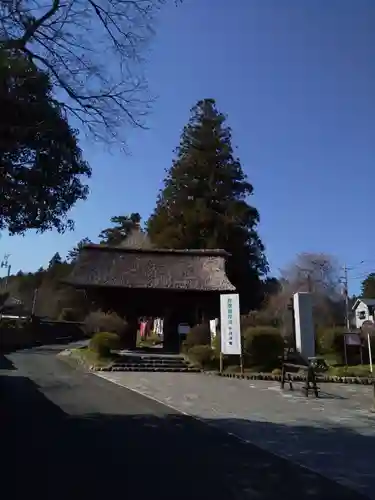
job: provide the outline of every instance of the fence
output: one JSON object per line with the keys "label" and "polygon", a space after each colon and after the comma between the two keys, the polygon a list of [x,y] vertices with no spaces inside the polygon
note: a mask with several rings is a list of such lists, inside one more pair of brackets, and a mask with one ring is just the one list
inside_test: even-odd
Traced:
{"label": "fence", "polygon": [[33,319],[15,319],[5,318],[0,321],[0,352],[5,353],[40,345],[65,343],[84,339],[83,322],[63,321],[51,320],[43,318],[34,317]]}

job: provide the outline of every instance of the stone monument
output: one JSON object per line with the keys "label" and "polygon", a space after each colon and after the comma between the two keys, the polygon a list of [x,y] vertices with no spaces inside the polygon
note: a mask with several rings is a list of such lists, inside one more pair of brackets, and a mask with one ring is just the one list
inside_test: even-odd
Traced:
{"label": "stone monument", "polygon": [[299,292],[294,294],[293,299],[295,330],[295,335],[296,349],[306,361],[311,357],[315,357],[315,333],[313,317],[312,294],[307,292]]}

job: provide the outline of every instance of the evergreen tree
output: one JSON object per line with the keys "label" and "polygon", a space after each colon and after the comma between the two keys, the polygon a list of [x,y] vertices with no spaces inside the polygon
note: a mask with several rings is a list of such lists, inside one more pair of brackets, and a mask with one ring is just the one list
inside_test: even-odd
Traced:
{"label": "evergreen tree", "polygon": [[176,157],[164,181],[164,187],[159,194],[156,207],[148,222],[149,235],[153,243],[158,247],[182,249],[187,248],[205,249],[212,248],[223,248],[231,254],[227,264],[227,275],[241,295],[241,305],[244,310],[257,306],[262,295],[260,277],[268,272],[268,265],[264,253],[264,247],[257,233],[259,218],[258,210],[247,203],[247,198],[253,193],[253,189],[242,169],[240,162],[234,155],[231,143],[231,131],[225,122],[227,118],[217,110],[214,99],[205,99],[200,101],[192,108],[191,117],[182,134]]}
{"label": "evergreen tree", "polygon": [[21,234],[30,229],[35,229],[41,232],[54,228],[61,232],[72,227],[73,222],[65,217],[77,201],[86,199],[89,189],[83,182],[91,173],[91,169],[82,157],[82,153],[78,145],[78,133],[69,126],[64,112],[56,103],[56,99],[52,92],[52,84],[49,78],[27,59],[11,56],[0,48],[0,230],[7,230],[12,234]]}
{"label": "evergreen tree", "polygon": [[362,283],[361,286],[361,297],[374,299],[375,297],[375,273],[370,273]]}
{"label": "evergreen tree", "polygon": [[55,266],[62,263],[62,260],[60,255],[57,251],[51,259],[48,265],[48,269],[52,269]]}
{"label": "evergreen tree", "polygon": [[85,237],[77,243],[77,244],[73,249],[69,251],[67,257],[67,261],[70,263],[74,263],[77,259],[80,252],[84,246],[90,244],[91,240],[87,237]]}
{"label": "evergreen tree", "polygon": [[131,213],[130,216],[116,216],[111,218],[111,222],[113,225],[113,227],[105,229],[99,234],[100,243],[109,245],[114,246],[120,245],[123,241],[129,234],[132,230],[140,226],[141,218],[140,213]]}

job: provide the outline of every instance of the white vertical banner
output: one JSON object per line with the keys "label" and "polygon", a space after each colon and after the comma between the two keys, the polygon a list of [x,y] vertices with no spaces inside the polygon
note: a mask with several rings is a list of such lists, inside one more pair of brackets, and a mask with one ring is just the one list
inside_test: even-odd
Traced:
{"label": "white vertical banner", "polygon": [[240,319],[239,296],[238,294],[220,294],[221,334],[221,353],[228,355],[241,355],[241,342]]}
{"label": "white vertical banner", "polygon": [[214,339],[216,338],[217,329],[218,323],[218,319],[213,319],[209,321],[211,338],[211,346],[213,346]]}

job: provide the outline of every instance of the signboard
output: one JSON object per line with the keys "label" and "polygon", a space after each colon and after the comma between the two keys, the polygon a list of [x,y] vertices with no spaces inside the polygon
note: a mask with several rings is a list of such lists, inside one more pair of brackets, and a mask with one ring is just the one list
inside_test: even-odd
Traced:
{"label": "signboard", "polygon": [[181,335],[186,335],[188,334],[190,330],[190,326],[186,323],[180,323],[178,326],[178,334]]}
{"label": "signboard", "polygon": [[362,344],[361,339],[359,335],[355,333],[351,333],[353,334],[345,334],[345,341],[346,345],[351,346],[361,346]]}
{"label": "signboard", "polygon": [[221,353],[228,355],[241,355],[241,340],[240,321],[239,298],[239,294],[222,294],[220,297],[221,332]]}
{"label": "signboard", "polygon": [[311,293],[303,292],[298,292],[293,295],[294,322],[295,324],[295,339],[296,349],[306,361],[315,356],[315,331],[312,311],[313,311],[312,297]]}

